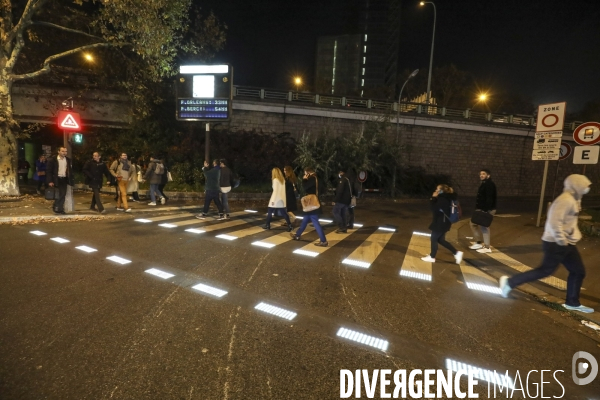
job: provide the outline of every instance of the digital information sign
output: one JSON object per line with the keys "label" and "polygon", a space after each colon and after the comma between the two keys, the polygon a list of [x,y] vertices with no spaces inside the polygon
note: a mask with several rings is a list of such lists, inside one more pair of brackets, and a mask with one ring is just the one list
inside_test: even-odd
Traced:
{"label": "digital information sign", "polygon": [[231,116],[233,70],[230,65],[190,65],[181,67],[176,84],[177,107],[176,119],[184,121],[228,121]]}

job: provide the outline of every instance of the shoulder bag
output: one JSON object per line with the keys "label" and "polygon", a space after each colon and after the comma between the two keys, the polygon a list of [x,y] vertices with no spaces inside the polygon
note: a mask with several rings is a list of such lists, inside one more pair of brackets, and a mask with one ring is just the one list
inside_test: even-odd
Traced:
{"label": "shoulder bag", "polygon": [[304,212],[308,212],[316,210],[320,208],[320,203],[318,199],[318,181],[316,175],[315,176],[315,184],[316,194],[309,194],[301,198],[301,202],[302,206]]}
{"label": "shoulder bag", "polygon": [[471,220],[472,224],[479,225],[485,227],[489,227],[491,224],[493,220],[493,215],[487,212],[480,210],[476,210],[473,214]]}
{"label": "shoulder bag", "polygon": [[351,197],[351,201],[349,207],[351,208],[355,208],[356,206],[356,198],[352,193],[352,187],[348,178],[346,178],[347,181],[349,185]]}

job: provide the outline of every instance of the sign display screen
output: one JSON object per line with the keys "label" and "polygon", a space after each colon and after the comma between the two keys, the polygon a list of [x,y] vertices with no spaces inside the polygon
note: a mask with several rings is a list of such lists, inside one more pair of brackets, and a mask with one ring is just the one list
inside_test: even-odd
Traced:
{"label": "sign display screen", "polygon": [[177,120],[204,121],[226,121],[230,119],[232,99],[232,80],[233,74],[232,67],[228,65],[189,65],[180,67],[180,72],[177,78],[176,87],[177,92],[176,115]]}

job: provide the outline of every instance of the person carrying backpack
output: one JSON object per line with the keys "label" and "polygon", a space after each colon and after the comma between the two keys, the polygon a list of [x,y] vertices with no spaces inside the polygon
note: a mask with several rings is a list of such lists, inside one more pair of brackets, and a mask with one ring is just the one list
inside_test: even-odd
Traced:
{"label": "person carrying backpack", "polygon": [[444,184],[438,185],[431,198],[430,203],[431,209],[433,216],[433,220],[429,228],[432,231],[431,236],[431,250],[430,254],[420,259],[426,262],[434,263],[439,244],[451,251],[457,264],[461,263],[463,256],[463,252],[456,250],[445,238],[445,234],[450,230],[452,222],[458,220],[459,212],[459,207],[457,199],[457,195],[452,188]]}
{"label": "person carrying backpack", "polygon": [[164,196],[159,190],[159,185],[161,184],[163,176],[165,173],[165,169],[160,159],[151,157],[151,159],[144,177],[144,179],[148,181],[150,185],[150,190],[151,202],[147,205],[156,206],[156,194],[158,193],[160,199],[162,204],[164,204]]}

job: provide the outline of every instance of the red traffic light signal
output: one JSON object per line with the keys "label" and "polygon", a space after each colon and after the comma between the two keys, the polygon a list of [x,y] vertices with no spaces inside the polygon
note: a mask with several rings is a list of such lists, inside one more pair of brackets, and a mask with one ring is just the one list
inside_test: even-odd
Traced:
{"label": "red traffic light signal", "polygon": [[64,130],[68,130],[79,131],[82,129],[81,119],[79,114],[75,112],[62,110],[58,112],[57,119],[57,123],[59,128]]}

